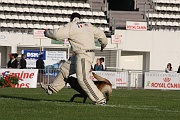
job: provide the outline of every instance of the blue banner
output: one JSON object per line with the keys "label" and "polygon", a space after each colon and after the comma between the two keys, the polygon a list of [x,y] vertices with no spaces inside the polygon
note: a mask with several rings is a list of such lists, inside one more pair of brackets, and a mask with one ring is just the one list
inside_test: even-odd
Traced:
{"label": "blue banner", "polygon": [[26,55],[26,59],[37,59],[35,60],[39,59],[39,55],[42,54],[43,56],[43,60],[46,60],[46,52],[45,51],[41,51],[41,52],[40,54],[40,50],[24,50],[24,54]]}

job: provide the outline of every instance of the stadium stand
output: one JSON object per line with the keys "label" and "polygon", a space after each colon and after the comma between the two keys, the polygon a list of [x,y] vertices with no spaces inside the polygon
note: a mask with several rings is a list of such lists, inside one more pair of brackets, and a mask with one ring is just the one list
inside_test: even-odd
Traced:
{"label": "stadium stand", "polygon": [[33,34],[33,29],[44,29],[49,28],[51,29],[56,28],[65,24],[70,21],[69,17],[71,13],[76,12],[80,13],[82,16],[82,20],[86,22],[90,22],[96,26],[100,28],[106,32],[110,32],[109,25],[109,24],[106,18],[107,18],[104,12],[104,11],[97,9],[92,9],[88,1],[70,1],[72,0],[67,1],[63,1],[59,0],[55,1],[46,0],[48,1],[42,0],[1,0],[0,7],[0,18],[1,32],[19,32],[21,33],[25,32],[29,34]]}
{"label": "stadium stand", "polygon": [[179,28],[180,23],[179,18],[180,20],[180,0],[152,0],[153,6],[154,11],[153,12],[149,12],[145,15],[147,16],[150,27],[151,30],[170,31],[180,31],[180,26]]}

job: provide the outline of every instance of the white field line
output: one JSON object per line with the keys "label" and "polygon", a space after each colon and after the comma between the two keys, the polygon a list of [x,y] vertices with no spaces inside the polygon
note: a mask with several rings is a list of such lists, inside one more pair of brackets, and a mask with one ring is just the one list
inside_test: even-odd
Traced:
{"label": "white field line", "polygon": [[[166,110],[158,108],[156,107],[158,106],[150,106],[142,105],[138,106],[132,105],[107,105],[109,104],[105,105],[101,105],[103,106],[99,105],[88,104],[78,103],[62,102],[54,100],[55,101],[51,100],[40,100],[36,102],[52,102],[56,104],[56,102],[58,106],[64,106],[75,107],[73,106],[78,107],[78,106],[81,107],[88,107],[86,106],[92,107],[90,106],[95,107],[105,107],[120,108],[128,109],[139,110],[152,110],[162,112],[169,112],[176,113],[180,113],[180,111],[178,110]],[[18,98],[1,98],[0,96],[0,99],[20,99]]]}
{"label": "white field line", "polygon": [[[58,105],[61,106],[70,106],[68,107],[75,106],[79,106],[84,107],[91,106],[95,107],[93,106],[97,107],[98,106],[103,107],[122,108],[126,109],[141,110],[152,110],[162,112],[167,112],[180,113],[180,111],[178,110],[166,110],[160,109],[155,106],[146,106],[140,105],[142,106],[137,106],[133,105],[135,106],[129,105],[108,105],[108,104],[103,106],[102,104],[102,106],[100,105],[87,104],[79,103],[70,104],[68,103],[62,103],[61,101],[61,103],[57,101],[52,101],[54,102],[58,102]],[[50,102],[48,101],[41,101],[44,102]]]}

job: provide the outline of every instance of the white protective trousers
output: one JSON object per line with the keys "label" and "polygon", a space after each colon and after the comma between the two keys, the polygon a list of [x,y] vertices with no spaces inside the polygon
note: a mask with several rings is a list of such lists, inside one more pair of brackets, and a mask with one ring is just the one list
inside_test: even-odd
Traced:
{"label": "white protective trousers", "polygon": [[79,53],[74,56],[71,57],[71,59],[62,64],[60,72],[56,78],[54,79],[53,83],[52,83],[48,86],[56,93],[64,87],[66,83],[64,80],[64,78],[67,78],[68,76],[73,74],[76,73],[78,81],[79,84],[82,88],[87,94],[92,101],[96,103],[103,102],[107,101],[106,100],[104,96],[94,83],[90,78],[90,71],[92,63],[94,59],[95,53],[93,52],[82,52],[84,53]]}

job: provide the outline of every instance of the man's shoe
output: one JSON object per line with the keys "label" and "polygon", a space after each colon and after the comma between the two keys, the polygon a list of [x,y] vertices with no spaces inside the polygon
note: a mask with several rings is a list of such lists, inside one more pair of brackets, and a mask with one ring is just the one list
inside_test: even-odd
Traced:
{"label": "man's shoe", "polygon": [[50,95],[54,92],[49,89],[47,88],[49,87],[41,82],[40,84],[42,89],[44,89],[48,95]]}
{"label": "man's shoe", "polygon": [[95,103],[95,105],[104,106],[106,105],[106,102],[98,102],[100,103]]}

